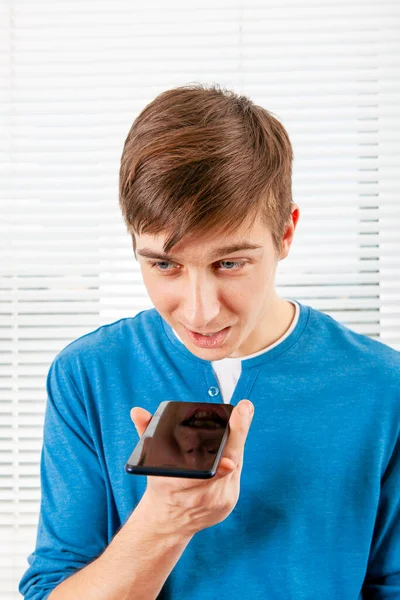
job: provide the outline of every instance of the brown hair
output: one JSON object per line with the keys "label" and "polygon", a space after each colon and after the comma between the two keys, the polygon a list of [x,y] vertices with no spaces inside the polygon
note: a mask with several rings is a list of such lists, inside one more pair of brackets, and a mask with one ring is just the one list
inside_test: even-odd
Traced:
{"label": "brown hair", "polygon": [[132,235],[133,247],[135,251],[135,233],[158,234],[164,232],[169,233],[162,250],[166,253],[186,235],[231,233],[245,222],[253,223],[259,213],[271,231],[276,249],[280,251],[283,232],[290,217],[292,200],[291,185],[293,151],[287,132],[283,126],[269,111],[255,104],[247,97],[222,88],[217,84],[209,86],[196,83],[164,91],[145,107],[132,124],[123,147],[119,176],[119,202],[128,231]]}

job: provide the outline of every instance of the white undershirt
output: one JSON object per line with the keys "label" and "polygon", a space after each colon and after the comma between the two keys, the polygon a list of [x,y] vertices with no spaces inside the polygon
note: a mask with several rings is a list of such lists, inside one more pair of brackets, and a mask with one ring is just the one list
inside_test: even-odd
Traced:
{"label": "white undershirt", "polygon": [[[267,352],[281,343],[285,339],[288,337],[295,327],[299,318],[300,308],[297,302],[292,300],[287,300],[294,305],[296,310],[295,315],[289,328],[276,342],[256,353],[242,357],[227,357],[216,361],[212,361],[212,366],[218,380],[224,403],[229,403],[232,397],[233,393],[242,371],[242,361],[253,358]],[[181,339],[178,335],[175,330],[173,330],[177,338],[183,343]]]}

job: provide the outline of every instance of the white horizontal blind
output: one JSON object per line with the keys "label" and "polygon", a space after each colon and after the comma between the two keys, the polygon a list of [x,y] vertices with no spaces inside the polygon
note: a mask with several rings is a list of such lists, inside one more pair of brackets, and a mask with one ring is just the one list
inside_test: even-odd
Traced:
{"label": "white horizontal blind", "polygon": [[272,112],[284,123],[294,146],[293,197],[302,212],[290,256],[279,264],[277,280],[279,294],[297,299],[327,313],[353,329],[400,349],[400,178],[399,174],[400,126],[400,6],[397,2],[336,0],[259,0],[247,5],[218,0],[168,3],[71,0],[27,2],[9,0],[0,3],[0,472],[0,593],[2,600],[18,599],[17,584],[27,566],[26,557],[34,548],[40,497],[39,465],[45,404],[45,380],[51,360],[68,342],[102,325],[151,307],[118,207],[118,172],[123,143],[134,118],[147,103],[163,90],[190,82],[216,82],[247,95]]}

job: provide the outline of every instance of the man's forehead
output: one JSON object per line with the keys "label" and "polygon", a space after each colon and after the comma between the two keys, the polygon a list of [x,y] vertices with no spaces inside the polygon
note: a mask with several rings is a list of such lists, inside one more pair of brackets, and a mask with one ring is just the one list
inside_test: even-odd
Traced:
{"label": "man's forehead", "polygon": [[197,257],[200,256],[212,260],[221,256],[241,251],[246,251],[255,252],[265,247],[272,239],[271,232],[265,227],[256,224],[252,228],[244,230],[243,229],[229,235],[218,234],[218,232],[208,232],[201,234],[197,233],[189,236],[186,236],[176,244],[173,247],[169,253],[165,254],[163,248],[168,235],[167,233],[162,233],[154,235],[145,233],[141,235],[136,234],[136,251],[139,255],[152,258],[149,254],[156,254],[163,257],[169,257],[185,255],[189,253]]}
{"label": "man's forehead", "polygon": [[[230,254],[241,251],[254,251],[264,248],[263,244],[258,244],[250,242],[246,240],[239,240],[233,243],[211,248],[205,248],[204,245],[200,244],[200,249],[195,253],[208,258],[211,260],[215,260],[221,256]],[[168,254],[164,253],[162,249],[162,245],[157,244],[155,245],[150,243],[137,248],[137,254],[149,258],[157,258],[161,259],[166,258],[171,258],[175,255],[182,254],[178,250],[178,245],[174,248],[172,252]],[[185,253],[189,252],[186,248]]]}

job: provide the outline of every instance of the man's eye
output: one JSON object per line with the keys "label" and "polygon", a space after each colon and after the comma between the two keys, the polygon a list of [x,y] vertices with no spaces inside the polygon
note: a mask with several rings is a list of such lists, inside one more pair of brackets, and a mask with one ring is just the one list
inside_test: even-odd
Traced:
{"label": "man's eye", "polygon": [[156,268],[156,270],[164,271],[168,271],[170,269],[164,268],[163,267],[173,264],[165,261],[160,261],[162,262],[152,262],[151,264],[151,268],[157,267]]}
{"label": "man's eye", "polygon": [[[226,265],[220,270],[227,271],[235,271],[240,269],[246,266],[246,262],[235,261],[231,261],[225,260],[218,263],[220,265]],[[151,267],[162,272],[167,272],[173,269],[174,263],[169,262],[165,261],[158,261],[149,263]]]}
{"label": "man's eye", "polygon": [[237,270],[245,266],[246,264],[247,263],[243,262],[225,261],[221,261],[220,265],[221,264],[225,264],[229,265],[228,268],[224,269],[225,270]]}

